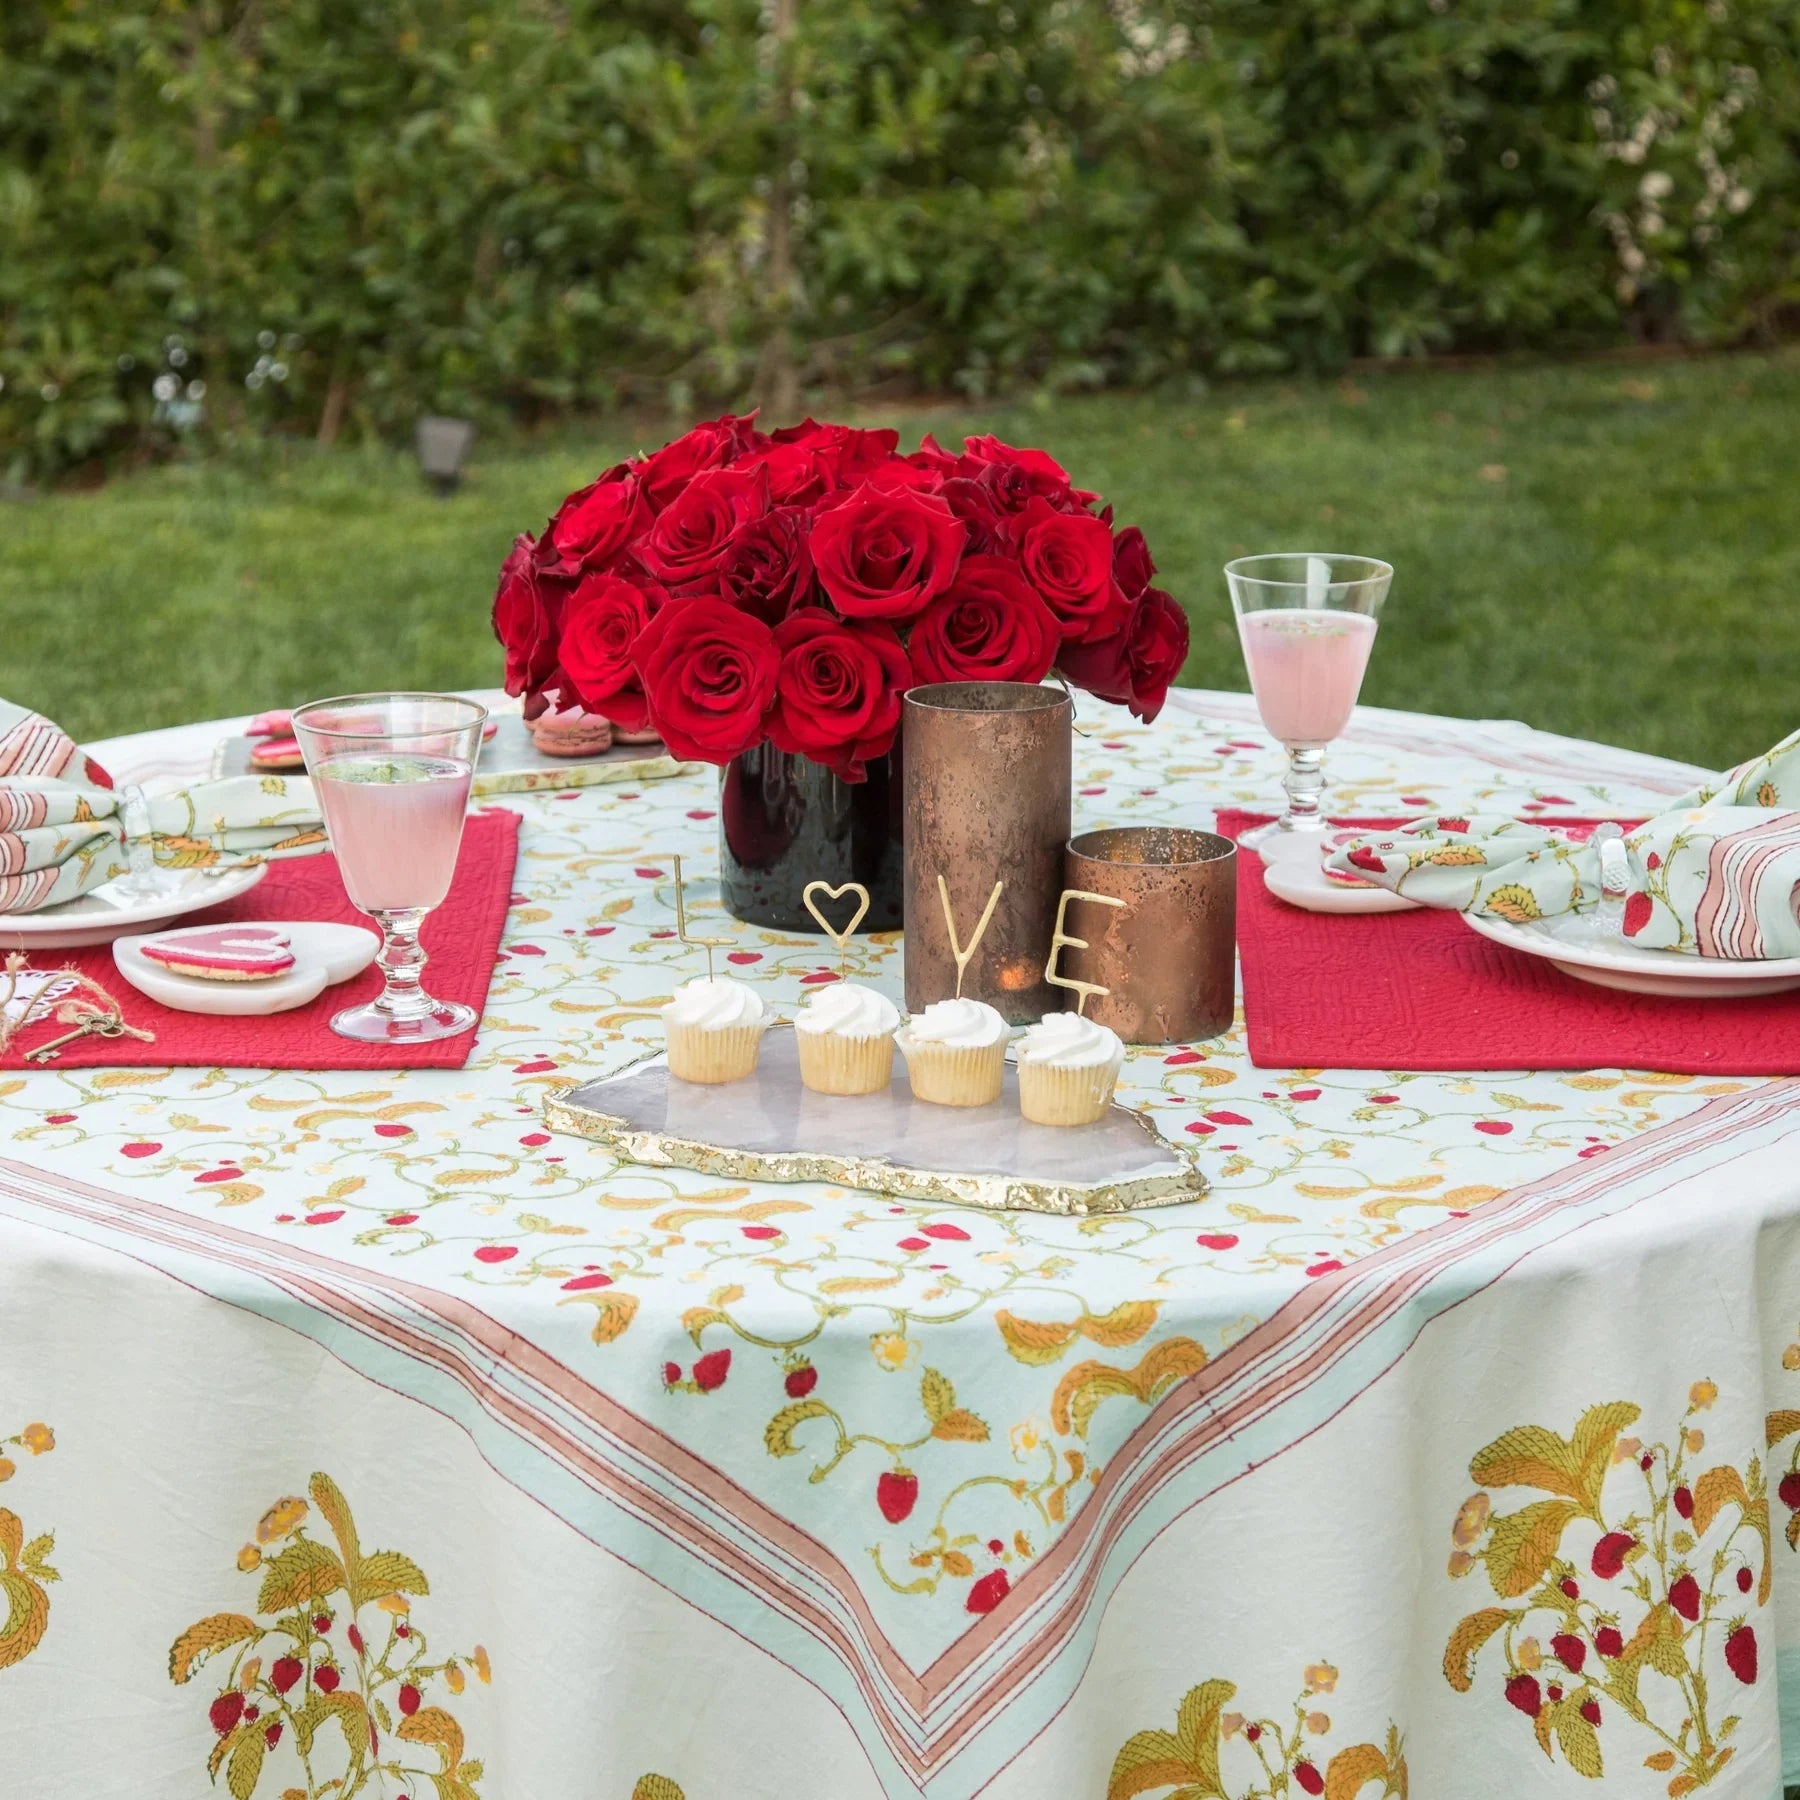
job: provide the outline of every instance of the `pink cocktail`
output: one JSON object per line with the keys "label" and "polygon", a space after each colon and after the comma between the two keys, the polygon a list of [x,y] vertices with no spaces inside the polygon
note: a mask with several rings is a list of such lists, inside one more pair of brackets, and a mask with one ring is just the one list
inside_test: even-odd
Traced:
{"label": "pink cocktail", "polygon": [[386,758],[342,756],[326,760],[315,775],[315,790],[347,892],[358,909],[371,913],[436,908],[447,894],[456,863],[473,772],[469,763],[449,758]]}
{"label": "pink cocktail", "polygon": [[1320,833],[1323,825],[1323,749],[1346,728],[1356,703],[1377,631],[1377,618],[1393,576],[1390,564],[1359,556],[1303,554],[1249,556],[1225,566],[1251,685],[1264,726],[1288,750],[1287,811],[1277,823],[1243,838],[1252,847],[1277,833]]}
{"label": "pink cocktail", "polygon": [[377,959],[386,981],[375,1001],[337,1014],[332,1029],[361,1042],[418,1042],[471,1030],[477,1014],[467,1005],[433,1000],[420,983],[426,956],[417,939],[426,914],[444,900],[453,878],[486,711],[476,703],[454,695],[390,694],[318,702],[298,710],[292,718],[349,899],[381,924],[384,943]]}
{"label": "pink cocktail", "polygon": [[1286,745],[1326,745],[1344,729],[1355,706],[1376,633],[1376,619],[1362,614],[1270,609],[1239,615],[1238,627],[1253,690],[1265,728]]}

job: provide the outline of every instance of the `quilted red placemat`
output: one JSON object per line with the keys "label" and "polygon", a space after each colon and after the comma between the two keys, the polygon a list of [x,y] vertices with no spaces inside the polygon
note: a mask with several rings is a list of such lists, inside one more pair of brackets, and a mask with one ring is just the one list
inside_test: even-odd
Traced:
{"label": "quilted red placemat", "polygon": [[[1576,981],[1549,965],[1479,937],[1457,915],[1435,909],[1372,915],[1321,915],[1293,907],[1266,891],[1259,857],[1240,848],[1237,927],[1250,1058],[1258,1067],[1460,1071],[1623,1068],[1663,1072],[1774,1076],[1800,1073],[1800,993],[1722,1001],[1690,1001],[1627,994]],[[1268,816],[1228,809],[1220,812],[1218,829],[1233,839]],[[1381,831],[1403,822],[1392,818],[1336,822]]]}
{"label": "quilted red placemat", "polygon": [[[357,1044],[330,1031],[329,1018],[344,1008],[373,998],[381,989],[376,969],[329,988],[307,1005],[266,1017],[236,1018],[191,1014],[168,1008],[138,992],[119,973],[107,945],[85,949],[35,952],[30,962],[38,969],[73,967],[96,981],[117,999],[128,1022],[155,1033],[155,1040],[83,1038],[65,1048],[49,1068],[194,1066],[331,1070],[464,1067],[473,1051],[477,1032],[421,1044],[392,1047]],[[448,898],[426,920],[421,940],[430,958],[424,977],[428,991],[441,999],[465,1002],[480,1011],[485,1003],[513,883],[519,815],[499,809],[473,814],[467,822]],[[178,926],[219,921],[308,920],[372,926],[350,903],[333,857],[325,854],[276,862],[258,886],[219,907],[175,921]],[[0,1068],[28,1067],[21,1054],[68,1028],[36,1023],[0,1059]]]}

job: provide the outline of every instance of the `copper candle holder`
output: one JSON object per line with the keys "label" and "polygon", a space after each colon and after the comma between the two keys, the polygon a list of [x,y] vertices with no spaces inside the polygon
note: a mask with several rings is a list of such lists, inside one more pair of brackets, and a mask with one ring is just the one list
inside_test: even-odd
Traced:
{"label": "copper candle holder", "polygon": [[1136,1045],[1186,1043],[1217,1036],[1229,1028],[1234,1018],[1235,976],[1236,845],[1218,834],[1161,825],[1100,829],[1073,838],[1066,847],[1066,885],[1125,902],[1120,912],[1085,906],[1075,915],[1087,941],[1070,940],[1064,948],[1063,971],[1095,991],[1086,1015]]}
{"label": "copper candle holder", "polygon": [[[1063,880],[1063,858],[1071,823],[1073,706],[1066,692],[1030,683],[941,683],[912,689],[904,696],[905,876],[905,1000],[911,1012],[960,992],[994,1006],[1009,1023],[1026,1023],[1062,1006],[1060,995],[1044,978]],[[990,904],[993,912],[964,968],[957,967]]]}

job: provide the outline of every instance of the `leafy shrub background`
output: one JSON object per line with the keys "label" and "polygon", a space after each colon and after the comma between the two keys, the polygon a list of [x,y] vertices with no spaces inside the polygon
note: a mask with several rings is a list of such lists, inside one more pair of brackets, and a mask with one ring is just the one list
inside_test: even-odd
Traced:
{"label": "leafy shrub background", "polygon": [[559,410],[648,401],[677,411],[755,395],[785,413],[810,398],[926,386],[977,395],[1335,364],[1350,356],[1772,334],[1800,298],[1800,0],[5,0],[0,18],[0,473],[38,479],[93,460],[260,432],[396,434],[428,408],[524,420]]}

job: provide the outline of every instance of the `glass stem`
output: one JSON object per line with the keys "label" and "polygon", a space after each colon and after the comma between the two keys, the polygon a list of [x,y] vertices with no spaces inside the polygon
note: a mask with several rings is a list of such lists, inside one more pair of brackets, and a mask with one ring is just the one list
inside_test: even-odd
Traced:
{"label": "glass stem", "polygon": [[1288,746],[1288,766],[1284,776],[1284,785],[1288,798],[1288,807],[1279,827],[1286,831],[1322,831],[1325,822],[1322,807],[1324,746]]}
{"label": "glass stem", "polygon": [[384,978],[384,989],[374,1004],[382,1012],[399,1021],[423,1019],[432,1015],[436,1006],[421,985],[422,972],[428,958],[418,941],[420,930],[428,909],[420,908],[376,913],[384,938],[376,960]]}

